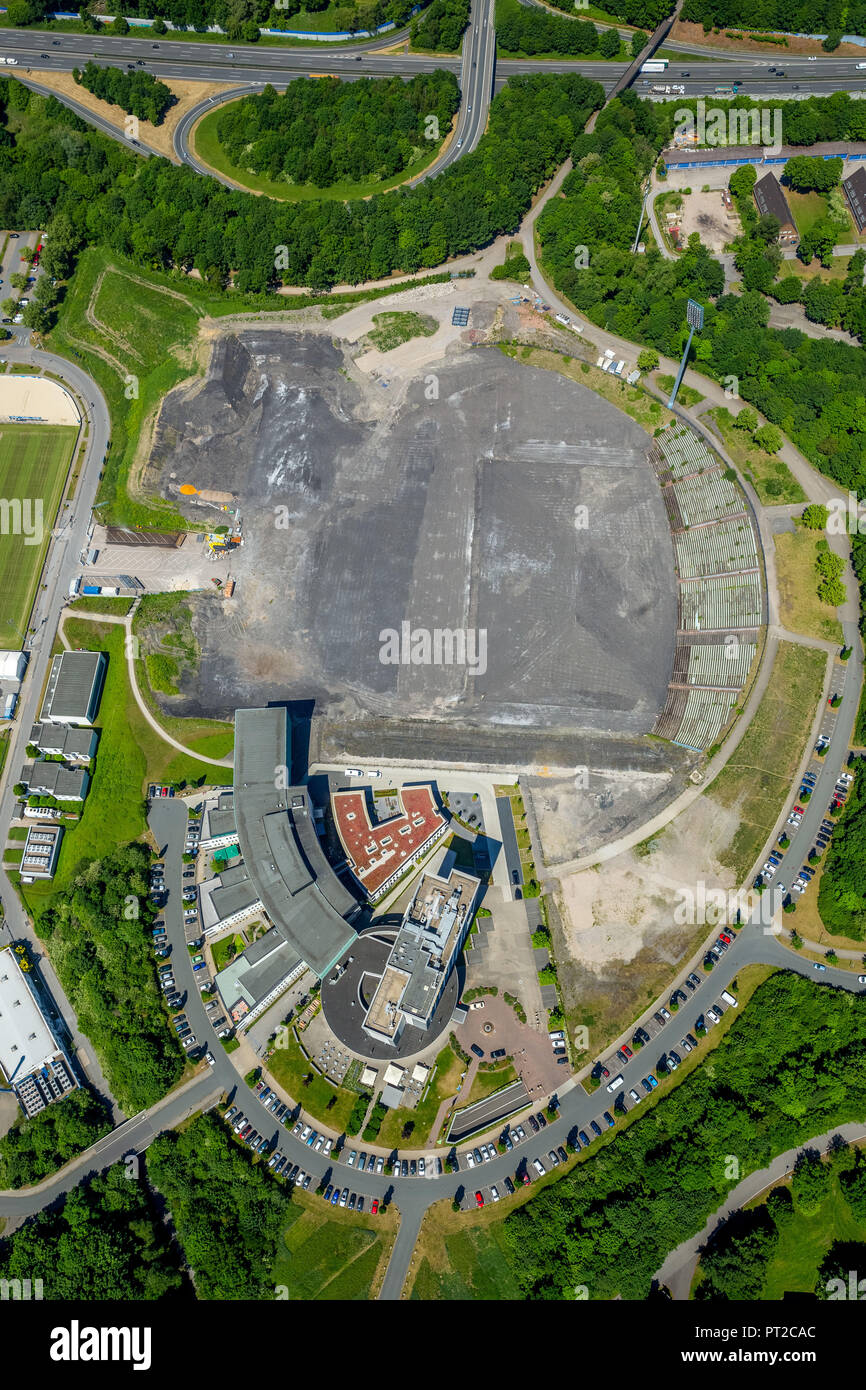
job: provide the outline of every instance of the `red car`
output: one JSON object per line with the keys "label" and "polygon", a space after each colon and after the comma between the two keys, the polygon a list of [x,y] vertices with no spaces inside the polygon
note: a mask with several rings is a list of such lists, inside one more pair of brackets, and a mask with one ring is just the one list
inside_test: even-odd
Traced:
{"label": "red car", "polygon": [[720,935],[719,939],[729,945],[732,944],[733,938],[729,935],[723,932]]}
{"label": "red car", "polygon": [[524,1185],[530,1185],[531,1180],[528,1172],[524,1172],[522,1177],[522,1181]]}
{"label": "red car", "polygon": [[793,809],[794,813],[802,815],[804,814],[804,809],[802,805],[796,804]]}
{"label": "red car", "polygon": [[632,1058],[633,1054],[632,1050],[626,1045],[622,1045],[621,1051],[625,1054],[627,1058]]}
{"label": "red car", "polygon": [[477,1191],[475,1195],[477,1208],[482,1208],[484,1205],[484,1199],[481,1192]]}
{"label": "red car", "polygon": [[161,795],[166,798],[169,794],[169,788],[166,786],[161,788]]}
{"label": "red car", "polygon": [[378,1199],[373,1199],[371,1210],[371,1214],[377,1214],[379,1207],[379,1203]]}
{"label": "red car", "polygon": [[609,1078],[610,1074],[609,1070],[601,1063],[597,1063],[597,1070],[599,1075],[605,1078]]}

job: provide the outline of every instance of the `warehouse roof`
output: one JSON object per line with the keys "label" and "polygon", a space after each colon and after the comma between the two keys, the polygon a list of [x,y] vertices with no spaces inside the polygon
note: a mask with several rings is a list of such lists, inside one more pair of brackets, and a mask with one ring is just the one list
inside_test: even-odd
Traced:
{"label": "warehouse roof", "polygon": [[48,722],[61,721],[89,723],[96,717],[106,661],[104,652],[66,651],[53,658],[40,719]]}

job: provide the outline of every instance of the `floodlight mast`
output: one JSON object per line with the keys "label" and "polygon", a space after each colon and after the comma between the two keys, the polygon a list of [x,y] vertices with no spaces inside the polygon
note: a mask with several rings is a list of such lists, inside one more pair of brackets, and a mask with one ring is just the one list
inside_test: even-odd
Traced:
{"label": "floodlight mast", "polygon": [[686,316],[690,331],[676,379],[667,404],[669,409],[673,407],[679,389],[685,372],[692,341],[695,331],[701,331],[704,323],[704,307],[690,298],[687,302]]}

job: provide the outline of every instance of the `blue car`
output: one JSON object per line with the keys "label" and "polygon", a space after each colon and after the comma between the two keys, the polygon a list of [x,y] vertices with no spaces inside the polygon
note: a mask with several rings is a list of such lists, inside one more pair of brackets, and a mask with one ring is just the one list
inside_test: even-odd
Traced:
{"label": "blue car", "polygon": [[596,1120],[591,1121],[591,1127],[596,1136],[601,1136],[602,1131]]}
{"label": "blue car", "polygon": [[338,1188],[335,1188],[330,1199],[330,1204],[335,1206],[339,1203],[340,1192]]}
{"label": "blue car", "polygon": [[583,1145],[588,1147],[591,1142],[585,1130],[581,1130],[579,1133],[579,1137],[580,1141]]}
{"label": "blue car", "polygon": [[603,1117],[609,1127],[614,1127],[615,1122],[609,1111],[605,1111]]}
{"label": "blue car", "polygon": [[312,1131],[306,1142],[306,1147],[311,1147],[317,1138],[318,1136],[316,1131]]}
{"label": "blue car", "polygon": [[647,1078],[651,1090],[656,1088],[658,1086],[658,1082],[653,1074],[649,1074]]}

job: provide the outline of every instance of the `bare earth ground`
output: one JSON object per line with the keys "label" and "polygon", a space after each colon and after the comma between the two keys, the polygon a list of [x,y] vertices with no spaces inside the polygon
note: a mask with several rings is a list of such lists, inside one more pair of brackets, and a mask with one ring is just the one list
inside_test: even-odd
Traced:
{"label": "bare earth ground", "polygon": [[[374,715],[385,757],[389,722],[447,719],[448,734],[459,740],[461,722],[483,736],[594,731],[603,739],[626,735],[630,750],[653,722],[671,670],[675,614],[669,534],[661,497],[647,468],[645,432],[588,389],[489,349],[468,352],[467,336],[482,339],[514,310],[495,301],[474,303],[470,333],[455,342],[449,325],[453,297],[414,295],[444,322],[441,338],[419,339],[402,351],[354,360],[352,347],[369,327],[370,305],[312,334],[270,325],[216,337],[208,375],[166,397],[144,486],[189,506],[176,492],[180,482],[231,493],[243,519],[244,545],[234,556],[236,624],[199,631],[204,657],[198,679],[180,704],[225,709],[254,699],[312,699],[340,727],[358,715]],[[379,633],[406,620],[414,627],[483,630],[487,635],[486,670],[471,674],[463,667],[382,664]],[[664,769],[681,760],[642,741],[636,764]],[[575,527],[576,505],[588,507],[589,526]],[[543,762],[568,766],[552,745]]]}
{"label": "bare earth ground", "polygon": [[529,789],[544,852],[545,866],[554,868],[559,863],[587,854],[627,831],[633,824],[644,822],[659,812],[670,798],[674,779],[669,771],[640,771],[631,767],[619,771],[596,767],[578,770],[571,777],[551,776],[523,778],[523,785]]}
{"label": "bare earth ground", "polygon": [[692,194],[683,196],[682,227],[683,241],[687,242],[689,235],[696,231],[704,243],[714,255],[723,252],[725,248],[740,231],[739,219],[733,210],[729,212],[725,209],[719,189],[704,193],[700,191],[705,181],[700,172],[690,171],[692,176]]}
{"label": "bare earth ground", "polygon": [[[787,35],[787,44],[757,43],[750,40],[741,41],[725,38],[726,31],[734,33],[747,33],[745,29],[735,24],[725,26],[720,33],[705,33],[702,24],[677,20],[669,36],[672,40],[692,44],[697,44],[719,49],[729,49],[741,52],[759,53],[767,56],[769,66],[779,62],[785,55],[818,54],[822,52],[820,41]],[[858,45],[840,44],[834,56],[862,56],[863,50]],[[768,29],[759,32],[773,32]]]}
{"label": "bare earth ground", "polygon": [[[138,142],[178,164],[172,143],[175,128],[186,112],[201,101],[224,91],[229,84],[214,82],[199,82],[171,78],[162,79],[179,100],[166,114],[162,123],[158,127],[145,120],[140,120]],[[125,131],[126,113],[119,107],[97,98],[76,82],[71,74],[31,69],[30,76],[43,86],[69,97],[100,116],[121,131]]]}

